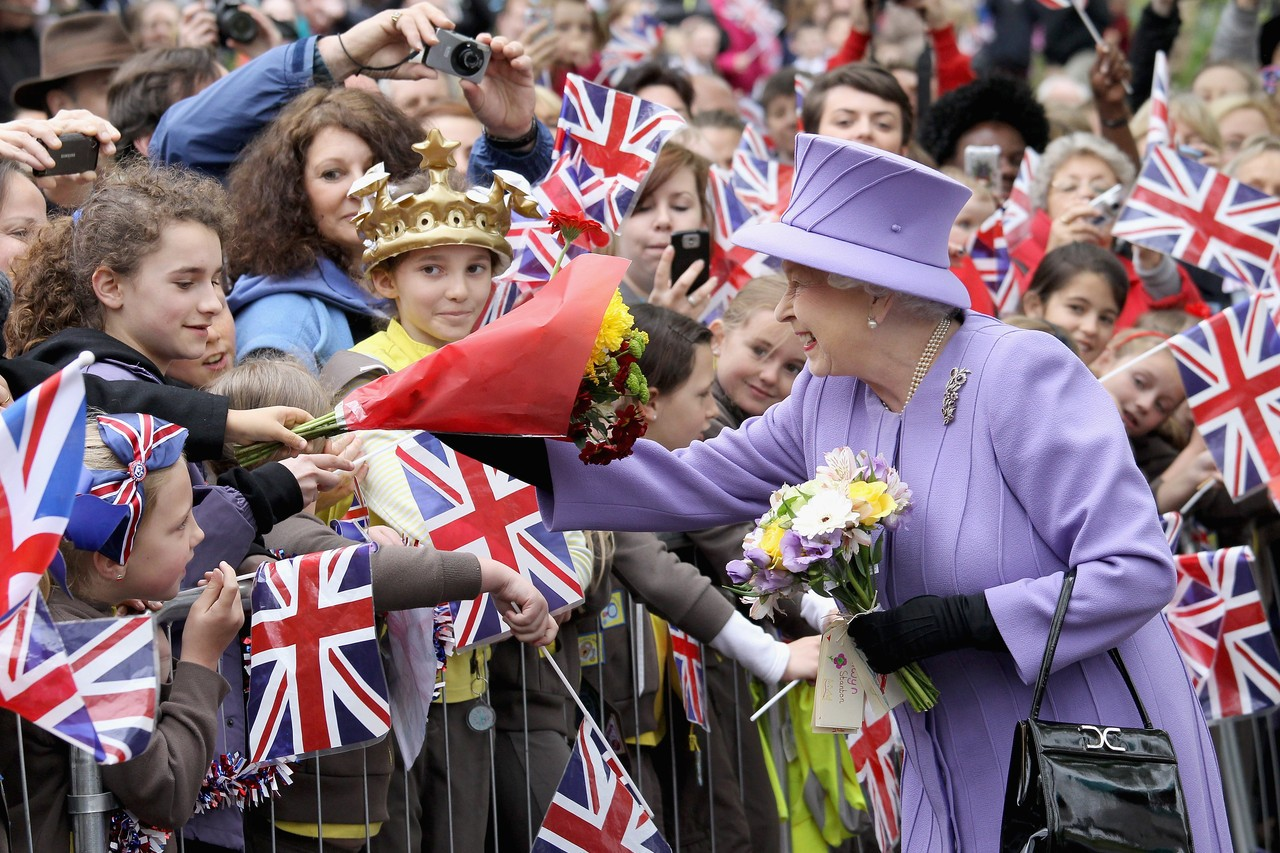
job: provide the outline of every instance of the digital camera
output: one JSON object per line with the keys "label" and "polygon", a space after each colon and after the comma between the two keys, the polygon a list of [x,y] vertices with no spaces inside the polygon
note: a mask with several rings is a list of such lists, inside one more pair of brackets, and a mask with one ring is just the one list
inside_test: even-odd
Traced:
{"label": "digital camera", "polygon": [[490,59],[491,51],[489,47],[467,37],[459,35],[449,30],[437,30],[438,43],[432,46],[424,55],[423,62],[429,67],[477,84],[481,82]]}
{"label": "digital camera", "polygon": [[219,40],[224,43],[230,41],[246,44],[253,42],[259,36],[259,27],[256,21],[241,8],[241,0],[217,0],[213,10],[217,24]]}

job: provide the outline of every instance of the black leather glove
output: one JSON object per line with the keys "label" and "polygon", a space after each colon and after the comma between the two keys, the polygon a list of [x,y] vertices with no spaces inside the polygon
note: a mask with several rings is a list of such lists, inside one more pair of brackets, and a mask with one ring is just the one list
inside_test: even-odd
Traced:
{"label": "black leather glove", "polygon": [[552,484],[549,462],[544,439],[518,436],[470,435],[441,433],[432,433],[436,438],[456,451],[483,463],[489,465],[536,487],[551,491]]}
{"label": "black leather glove", "polygon": [[849,633],[876,673],[887,674],[927,657],[961,648],[975,648],[991,651],[1006,651],[1007,647],[997,628],[983,593],[942,597],[929,595],[916,597],[891,610],[871,612],[854,617],[849,623]]}

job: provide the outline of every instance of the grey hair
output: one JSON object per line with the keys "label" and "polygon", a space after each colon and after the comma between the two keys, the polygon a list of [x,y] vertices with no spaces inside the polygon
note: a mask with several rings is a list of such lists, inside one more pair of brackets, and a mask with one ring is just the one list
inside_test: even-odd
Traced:
{"label": "grey hair", "polygon": [[892,288],[869,283],[847,276],[835,273],[828,273],[828,282],[831,286],[841,289],[863,288],[873,299],[883,299],[893,295],[895,307],[909,316],[932,321],[937,321],[956,310],[954,307],[928,298],[896,290]]}
{"label": "grey hair", "polygon": [[1078,155],[1092,156],[1104,162],[1115,174],[1119,182],[1127,188],[1134,181],[1136,174],[1135,166],[1114,144],[1094,134],[1085,132],[1074,132],[1058,138],[1047,146],[1035,174],[1029,193],[1033,206],[1038,209],[1045,209],[1050,184],[1058,170],[1071,158]]}

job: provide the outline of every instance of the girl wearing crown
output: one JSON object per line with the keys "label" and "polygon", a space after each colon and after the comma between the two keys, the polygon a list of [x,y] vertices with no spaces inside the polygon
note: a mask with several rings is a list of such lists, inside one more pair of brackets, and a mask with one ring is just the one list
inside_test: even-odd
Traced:
{"label": "girl wearing crown", "polygon": [[[486,305],[494,277],[510,263],[513,253],[506,239],[513,209],[528,217],[538,215],[532,200],[497,176],[491,189],[468,191],[455,172],[454,143],[433,128],[427,140],[411,147],[420,156],[422,171],[392,186],[381,164],[369,170],[350,190],[360,209],[352,220],[366,238],[363,257],[372,294],[395,307],[388,328],[331,357],[320,378],[341,395],[382,373],[400,370],[474,330]],[[490,728],[498,723],[498,744],[513,718],[523,738],[520,701],[503,702],[503,677],[490,667],[490,659],[514,658],[502,671],[520,672],[520,649],[509,642],[453,655],[444,674],[446,712],[428,716],[426,744],[409,773],[394,772],[388,799],[393,814],[379,836],[395,847],[409,834],[411,847],[426,850],[481,850],[485,847],[486,825],[490,787],[488,774],[446,773],[445,755],[453,766],[485,766],[491,761]],[[550,682],[544,691],[530,668],[529,733],[532,765],[563,767],[568,757],[564,731],[543,723],[553,718],[563,729],[565,693],[549,671],[544,672]],[[372,455],[382,443],[404,439],[404,433],[363,432],[362,437],[371,456],[368,489],[381,485],[380,465],[399,466],[391,454]],[[592,560],[581,532],[568,533],[571,556],[585,588]],[[562,629],[557,660],[572,674],[564,649],[577,650],[577,642]],[[499,804],[508,824],[515,825],[512,809],[528,802],[522,786],[517,802]],[[525,780],[525,769],[498,766],[498,775]],[[375,520],[414,538],[420,535],[388,518]],[[409,815],[397,814],[396,804],[409,803]],[[490,710],[483,696],[487,688],[497,713]],[[394,790],[408,777],[409,792]],[[511,689],[519,697],[518,677]]]}

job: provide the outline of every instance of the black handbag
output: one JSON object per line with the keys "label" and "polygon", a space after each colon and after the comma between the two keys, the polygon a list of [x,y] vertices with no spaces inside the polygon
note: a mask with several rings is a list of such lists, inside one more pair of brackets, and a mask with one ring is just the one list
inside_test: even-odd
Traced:
{"label": "black handbag", "polygon": [[1168,733],[1153,727],[1117,648],[1109,652],[1133,698],[1144,728],[1125,728],[1097,723],[1081,724],[1040,721],[1040,707],[1076,575],[1074,569],[1066,573],[1035,688],[1030,718],[1016,723],[1001,828],[1001,853],[1052,853],[1092,851],[1193,851],[1193,846],[1175,754]]}

